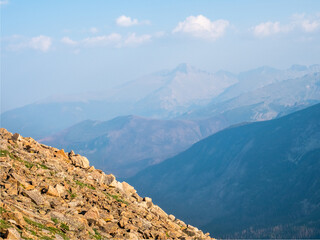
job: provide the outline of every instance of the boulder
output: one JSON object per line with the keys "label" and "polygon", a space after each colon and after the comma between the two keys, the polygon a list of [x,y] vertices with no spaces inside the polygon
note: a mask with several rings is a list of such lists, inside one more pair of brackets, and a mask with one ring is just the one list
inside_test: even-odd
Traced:
{"label": "boulder", "polygon": [[62,156],[64,158],[68,158],[68,157],[64,151],[64,149],[62,149],[58,151],[57,150],[56,154]]}
{"label": "boulder", "polygon": [[84,215],[84,217],[88,220],[89,224],[93,222],[95,222],[99,220],[100,216],[98,209],[95,207],[93,207],[89,209]]}
{"label": "boulder", "polygon": [[7,230],[5,234],[5,239],[14,240],[20,240],[21,238],[19,232],[14,228],[11,228],[7,229]]}
{"label": "boulder", "polygon": [[74,154],[74,152],[72,151],[68,154],[69,158],[74,166],[82,168],[87,169],[90,167],[89,160],[85,157],[78,154]]}
{"label": "boulder", "polygon": [[172,221],[175,221],[175,216],[171,214],[167,217]]}
{"label": "boulder", "polygon": [[114,175],[112,174],[108,174],[110,175],[104,175],[104,182],[102,182],[108,186],[112,184],[112,183],[116,181],[116,179]]}
{"label": "boulder", "polygon": [[123,191],[128,195],[130,196],[136,193],[136,191],[133,186],[130,185],[126,182],[122,182]]}
{"label": "boulder", "polygon": [[60,195],[56,188],[55,188],[52,186],[50,184],[47,190],[46,194],[56,197],[59,197]]}
{"label": "boulder", "polygon": [[109,222],[105,224],[104,227],[103,227],[106,232],[110,234],[114,234],[116,233],[118,229],[118,225],[117,224],[112,222]]}
{"label": "boulder", "polygon": [[21,141],[22,140],[22,136],[20,134],[16,133],[12,135],[14,136],[11,137],[11,140],[16,141],[14,142]]}
{"label": "boulder", "polygon": [[34,189],[35,190],[28,191],[24,191],[24,192],[32,201],[38,205],[42,205],[45,204],[45,200],[42,196],[38,190]]}
{"label": "boulder", "polygon": [[57,184],[55,187],[56,190],[60,196],[66,191],[65,187],[60,184]]}

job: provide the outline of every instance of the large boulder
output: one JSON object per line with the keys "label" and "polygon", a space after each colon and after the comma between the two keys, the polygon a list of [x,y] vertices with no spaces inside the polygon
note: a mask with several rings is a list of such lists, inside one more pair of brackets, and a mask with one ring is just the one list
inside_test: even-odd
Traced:
{"label": "large boulder", "polygon": [[69,154],[69,158],[74,166],[86,169],[90,167],[89,160],[85,157],[78,154],[74,154],[74,153],[72,150]]}

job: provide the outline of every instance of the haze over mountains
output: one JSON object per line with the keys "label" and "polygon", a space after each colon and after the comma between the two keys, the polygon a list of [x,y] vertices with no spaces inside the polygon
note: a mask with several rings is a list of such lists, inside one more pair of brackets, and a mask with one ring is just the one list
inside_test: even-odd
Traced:
{"label": "haze over mountains", "polygon": [[179,153],[198,141],[233,124],[272,119],[309,106],[320,101],[320,65],[313,65],[309,67],[297,65],[285,70],[279,70],[268,67],[263,67],[236,75],[221,71],[213,74],[199,70],[186,64],[182,64],[174,69],[158,72],[127,83],[109,91],[104,94],[100,93],[96,95],[88,94],[81,99],[82,95],[62,97],[58,99],[49,99],[1,114],[1,126],[11,131],[29,135],[49,145],[58,146],[69,151],[73,149],[89,157],[94,164],[105,171],[112,172],[120,177],[127,177],[132,176],[146,167],[162,161]]}
{"label": "haze over mountains", "polygon": [[320,135],[319,116],[320,108],[320,65],[305,66],[295,65],[288,69],[281,70],[265,67],[238,74],[221,71],[216,73],[210,73],[199,70],[186,64],[181,64],[175,69],[157,72],[127,83],[116,88],[97,94],[90,94],[53,98],[6,112],[1,115],[1,127],[35,138],[43,143],[64,149],[68,151],[74,150],[89,158],[95,166],[133,183],[142,194],[151,195],[160,206],[217,237],[245,238],[296,237],[307,238],[320,237],[319,183]]}
{"label": "haze over mountains", "polygon": [[[210,73],[197,69],[186,64],[182,64],[174,69],[158,72],[135,80],[108,91],[74,96],[62,96],[31,104],[24,107],[11,110],[1,114],[1,126],[38,139],[48,136],[82,121],[88,119],[105,121],[123,115],[139,115],[145,117],[154,117],[162,119],[175,118],[208,118],[214,116],[216,112],[221,113],[221,109],[216,111],[214,105],[219,103],[220,107],[228,102],[237,97],[254,99],[240,102],[233,109],[248,106],[264,100],[255,91],[272,84],[274,89],[265,89],[266,94],[271,94],[271,98],[267,105],[264,109],[255,111],[254,116],[261,111],[266,111],[276,101],[277,108],[272,110],[272,117],[286,108],[301,104],[305,105],[318,101],[320,97],[316,94],[319,88],[319,77],[315,75],[313,84],[309,87],[316,92],[309,96],[307,87],[313,73],[319,72],[319,64],[308,67],[296,65],[286,70],[278,70],[265,67],[250,71],[241,73],[237,75],[222,71],[215,73]],[[279,91],[281,81],[288,81],[284,87],[291,89],[289,94],[299,94],[297,99],[292,99],[289,103],[280,101],[283,97],[273,93],[275,89]],[[296,78],[301,78],[299,88],[289,82]],[[259,117],[246,119],[240,121],[254,120],[259,120]],[[231,119],[232,124],[239,121]],[[304,83],[305,87],[301,88]]]}
{"label": "haze over mountains", "polygon": [[66,149],[72,149],[84,154],[89,157],[95,166],[122,177],[126,177],[131,176],[149,165],[154,164],[174,155],[184,150],[194,143],[203,138],[203,133],[199,124],[195,122],[183,120],[163,120],[151,119],[134,116],[125,116],[106,121],[93,121],[87,120],[73,126],[55,135],[42,140],[45,143],[54,146],[58,146]]}
{"label": "haze over mountains", "polygon": [[215,233],[217,238],[320,238],[320,232],[320,132],[320,103],[313,106],[278,119],[253,123],[241,126],[228,128],[200,141],[187,150],[172,158],[142,171],[128,181],[136,186],[138,191],[144,194],[148,193],[153,199],[165,209],[207,231]]}

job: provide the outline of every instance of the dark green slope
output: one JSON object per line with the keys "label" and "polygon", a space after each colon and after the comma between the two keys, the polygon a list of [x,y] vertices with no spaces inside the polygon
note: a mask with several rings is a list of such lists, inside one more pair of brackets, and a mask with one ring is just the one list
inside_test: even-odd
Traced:
{"label": "dark green slope", "polygon": [[146,169],[128,181],[137,188],[139,193],[152,196],[154,201],[168,211],[210,232],[216,237],[261,238],[305,238],[320,237],[320,103],[308,108],[275,120],[254,123],[226,129],[211,136],[195,144],[184,152],[159,164]]}

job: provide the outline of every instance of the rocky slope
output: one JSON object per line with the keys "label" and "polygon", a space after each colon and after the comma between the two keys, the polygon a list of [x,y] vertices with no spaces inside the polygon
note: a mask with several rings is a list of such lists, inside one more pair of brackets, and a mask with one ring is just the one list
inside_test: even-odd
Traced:
{"label": "rocky slope", "polygon": [[149,197],[141,198],[133,187],[125,182],[119,183],[112,174],[108,175],[90,165],[88,159],[72,152],[66,153],[62,150],[40,144],[31,138],[23,138],[18,133],[14,135],[2,128],[0,132],[0,187],[1,191],[0,214],[0,239],[112,239],[187,239],[191,238],[204,239],[210,239],[209,234],[205,234],[201,231],[166,213],[158,206],[153,204]]}

